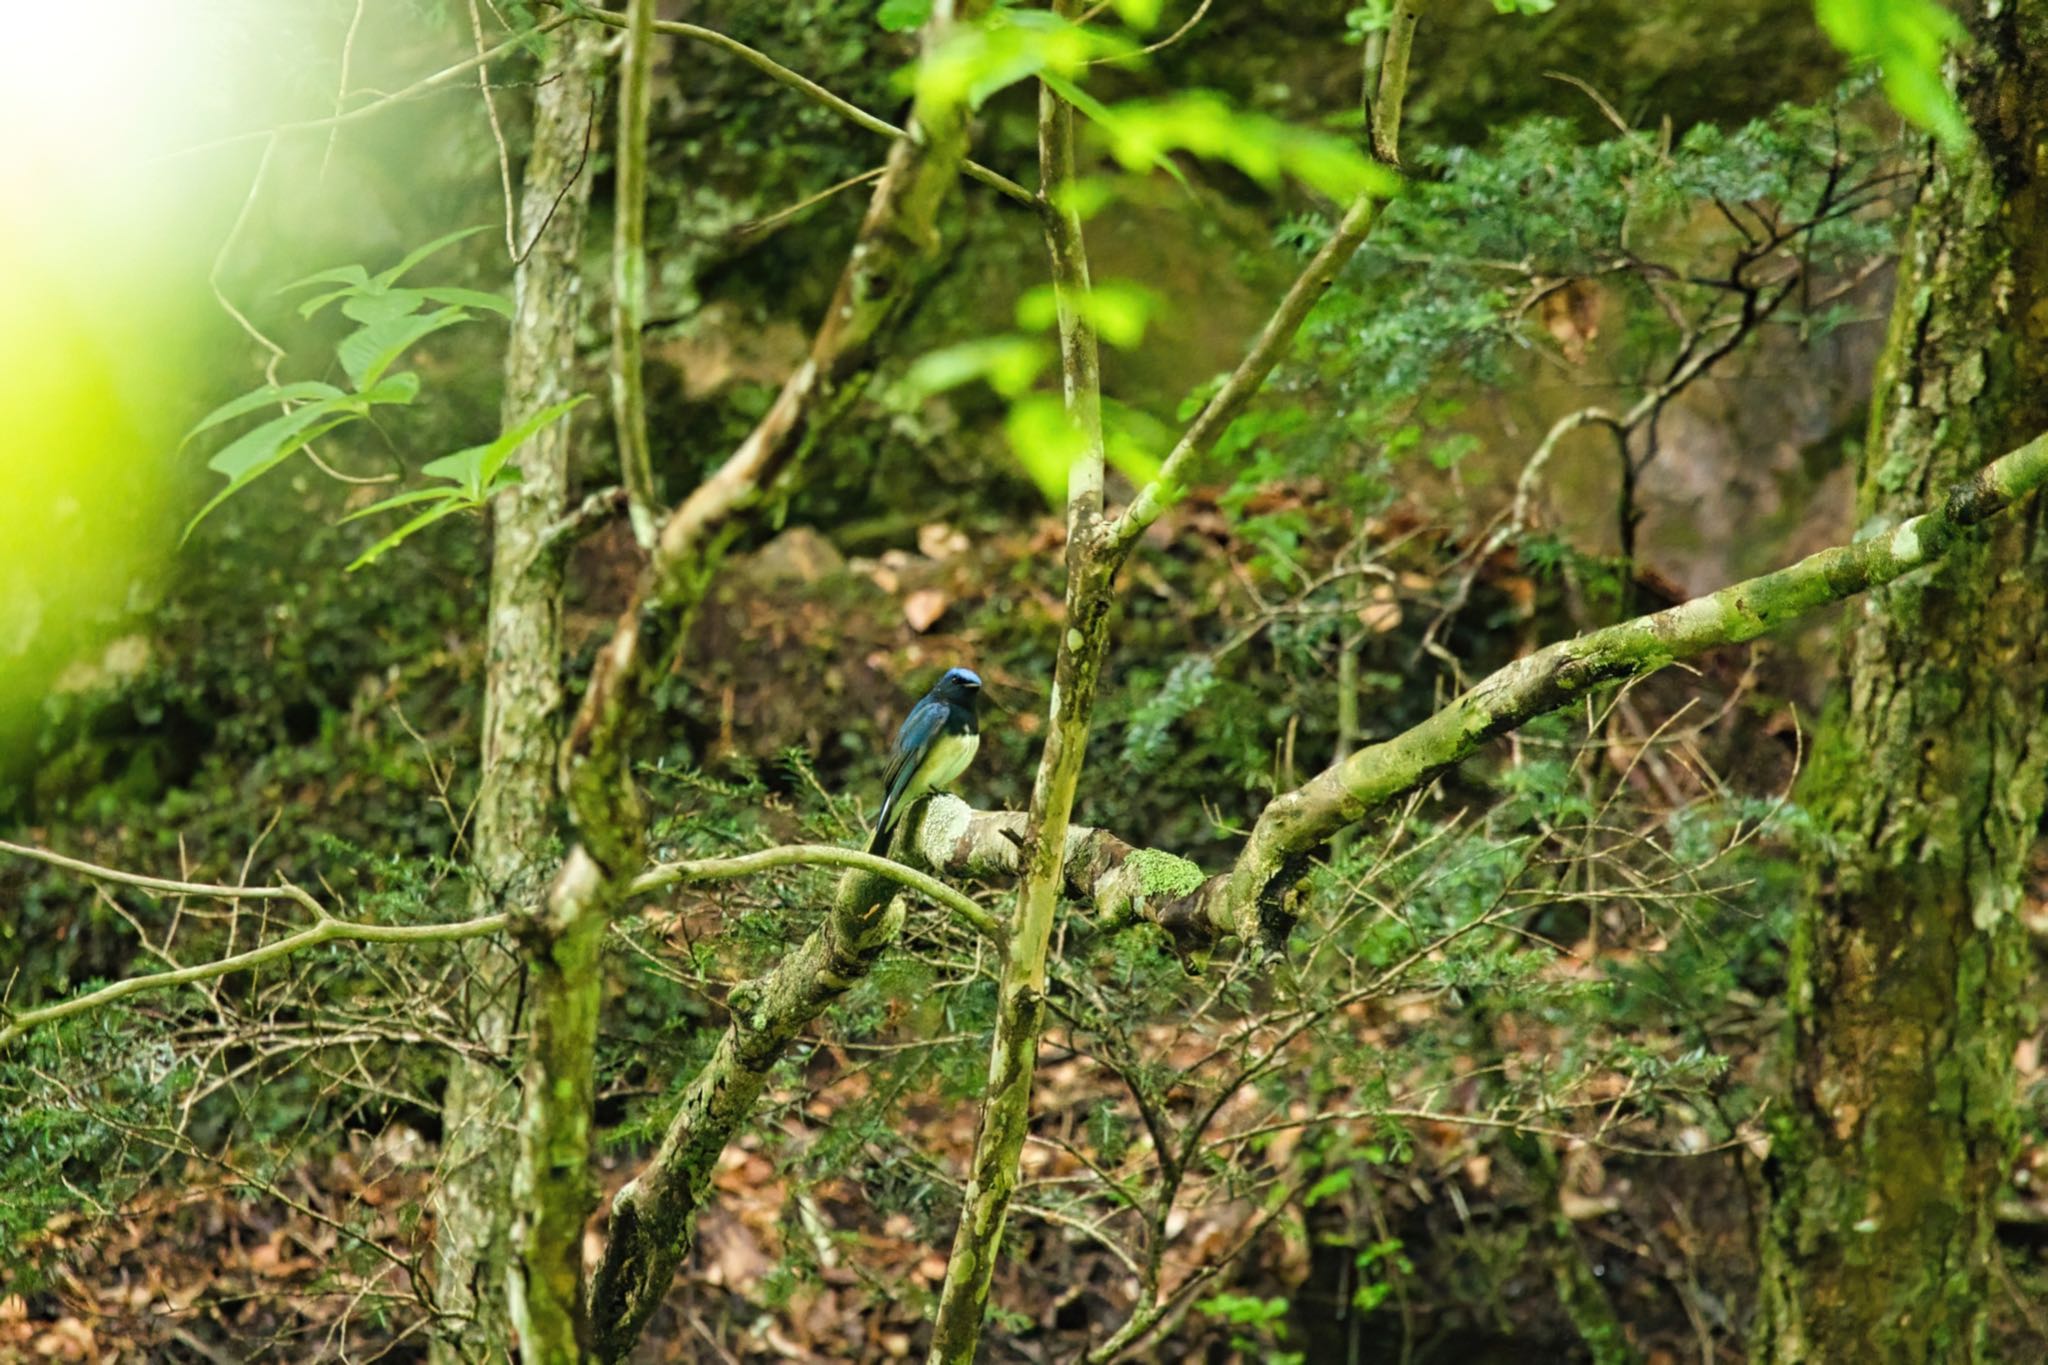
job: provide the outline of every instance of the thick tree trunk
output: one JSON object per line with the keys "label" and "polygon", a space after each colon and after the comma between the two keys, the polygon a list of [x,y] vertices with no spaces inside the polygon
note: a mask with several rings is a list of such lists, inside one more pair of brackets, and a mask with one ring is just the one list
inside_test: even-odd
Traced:
{"label": "thick tree trunk", "polygon": [[[1870,593],[1856,617],[1846,655],[1846,704],[1825,724],[1802,795],[1819,823],[1812,895],[1795,938],[1789,996],[1796,1055],[1789,1106],[1780,1114],[1764,1176],[1769,1198],[1756,1359],[1769,1362],[1980,1361],[1995,1198],[2004,1180],[2014,1131],[2012,1058],[2026,969],[2025,933],[2016,919],[2022,865],[2039,832],[2048,757],[2048,508],[2037,498],[1954,547],[1942,564]],[[1959,89],[1979,137],[1976,146],[1936,158],[1907,241],[1861,480],[1861,514],[1880,530],[2018,441],[2048,428],[2048,192],[2036,164],[2048,132],[2048,0],[2011,0],[1975,23],[1977,46],[1962,67]]]}
{"label": "thick tree trunk", "polygon": [[[494,501],[482,774],[472,837],[472,913],[530,910],[543,899],[559,852],[560,826],[555,765],[562,727],[560,556],[547,544],[547,530],[565,511],[571,423],[551,424],[522,447],[515,460],[522,480]],[[436,1351],[439,1358],[507,1359],[507,1315],[504,1298],[517,1096],[511,1050],[521,966],[503,938],[465,945],[462,992],[474,1040],[492,1060],[459,1058],[452,1068],[444,1109],[444,1176],[438,1196],[438,1300],[441,1308],[460,1315]],[[573,25],[553,39],[537,91],[532,149],[526,166],[518,238],[533,248],[516,270],[514,312],[506,361],[502,419],[507,428],[573,393],[574,334],[581,309],[580,257],[591,180],[583,160],[598,93],[597,37],[587,25]]]}

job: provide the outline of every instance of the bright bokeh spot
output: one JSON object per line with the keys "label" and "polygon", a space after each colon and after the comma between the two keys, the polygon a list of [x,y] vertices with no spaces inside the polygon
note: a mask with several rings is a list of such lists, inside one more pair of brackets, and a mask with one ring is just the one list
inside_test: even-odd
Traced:
{"label": "bright bokeh spot", "polygon": [[193,342],[205,326],[203,263],[191,177],[165,156],[196,123],[190,94],[206,79],[206,59],[183,7],[142,0],[100,0],[75,5],[20,7],[0,55],[0,280],[0,559],[0,776],[32,751],[46,693],[63,678],[78,682],[147,601],[161,575],[175,525],[173,450],[190,391]]}

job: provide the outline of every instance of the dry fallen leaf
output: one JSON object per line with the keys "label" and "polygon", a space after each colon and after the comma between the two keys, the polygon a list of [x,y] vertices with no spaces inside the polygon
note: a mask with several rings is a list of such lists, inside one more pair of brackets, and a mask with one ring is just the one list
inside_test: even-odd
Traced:
{"label": "dry fallen leaf", "polygon": [[1575,279],[1544,295],[1540,310],[1543,326],[1558,342],[1566,360],[1575,365],[1585,361],[1588,344],[1598,336],[1602,298],[1598,285],[1588,279]]}
{"label": "dry fallen leaf", "polygon": [[922,525],[917,532],[917,543],[920,553],[933,560],[942,560],[968,550],[969,540],[964,533],[946,523],[935,522]]}
{"label": "dry fallen leaf", "polygon": [[951,604],[951,599],[942,591],[926,588],[914,592],[904,601],[904,617],[912,629],[920,633],[928,631],[944,614]]}
{"label": "dry fallen leaf", "polygon": [[1398,628],[1404,616],[1393,586],[1385,583],[1376,586],[1371,594],[1369,602],[1358,610],[1358,616],[1362,624],[1375,633],[1388,633]]}

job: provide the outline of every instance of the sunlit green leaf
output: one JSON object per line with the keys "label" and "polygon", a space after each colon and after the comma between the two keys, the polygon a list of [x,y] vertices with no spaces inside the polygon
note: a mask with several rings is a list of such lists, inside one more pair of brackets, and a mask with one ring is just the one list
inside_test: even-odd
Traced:
{"label": "sunlit green leaf", "polygon": [[[1135,347],[1142,340],[1146,325],[1161,302],[1157,294],[1130,281],[1107,280],[1074,295],[1075,312],[1096,330],[1102,340],[1121,348]],[[1057,318],[1057,293],[1052,285],[1040,285],[1020,296],[1016,315],[1020,328],[1040,329],[1052,326]]]}
{"label": "sunlit green leaf", "polygon": [[348,513],[339,519],[339,524],[344,524],[422,502],[444,500],[457,496],[456,491],[444,486],[410,490],[394,495]]}
{"label": "sunlit green leaf", "polygon": [[[1105,105],[1076,83],[1057,73],[1048,71],[1041,73],[1041,78],[1047,86],[1073,106],[1092,122],[1110,132],[1113,137],[1117,135],[1117,115],[1115,110]],[[1183,171],[1175,164],[1162,147],[1151,159],[1149,167],[1163,171],[1185,189],[1192,191]]]}
{"label": "sunlit green leaf", "polygon": [[1951,147],[1969,141],[1970,134],[1963,113],[1941,77],[1940,68],[1945,51],[1968,36],[1958,17],[1935,0],[1815,0],[1816,18],[1835,44],[1853,57],[1876,63],[1882,71],[1887,98],[1904,117]]}
{"label": "sunlit green leaf", "polygon": [[469,319],[471,315],[465,310],[450,307],[429,314],[409,315],[362,327],[343,340],[337,348],[337,354],[356,388],[360,390],[376,382],[395,361],[426,336]]}
{"label": "sunlit green leaf", "polygon": [[356,286],[350,285],[326,293],[313,296],[302,303],[297,310],[302,318],[310,318],[337,300],[352,297],[358,292]]}
{"label": "sunlit green leaf", "polygon": [[876,21],[885,31],[898,32],[916,28],[929,20],[932,6],[932,0],[884,0],[877,10]]}
{"label": "sunlit green leaf", "polygon": [[265,461],[274,461],[279,447],[303,431],[335,413],[338,405],[333,399],[301,405],[250,430],[213,455],[208,462],[208,468],[233,479],[238,479]]}
{"label": "sunlit green leaf", "polygon": [[[189,521],[181,534],[181,544],[189,538],[198,525],[224,502],[297,451],[326,433],[354,419],[356,414],[346,411],[306,428],[270,435],[268,451],[261,451],[252,445],[255,456],[245,461],[238,458],[238,471],[231,475],[229,484],[208,501]],[[321,404],[295,410],[295,416]]]}
{"label": "sunlit green leaf", "polygon": [[342,302],[341,311],[348,317],[363,324],[377,324],[413,314],[427,299],[421,291],[405,289],[393,289],[383,291],[353,292]]}
{"label": "sunlit green leaf", "polygon": [[493,312],[509,319],[513,312],[513,302],[509,297],[495,292],[448,286],[420,286],[415,291],[432,301]]}
{"label": "sunlit green leaf", "polygon": [[202,432],[262,408],[287,402],[314,399],[344,398],[344,392],[332,385],[316,381],[303,381],[279,386],[267,386],[242,395],[214,409],[189,430],[181,443],[181,448]]}
{"label": "sunlit green leaf", "polygon": [[454,231],[437,238],[417,248],[406,256],[396,265],[374,277],[374,283],[381,287],[388,288],[412,269],[431,256],[455,243],[490,229],[490,225],[486,224]]}
{"label": "sunlit green leaf", "polygon": [[914,68],[912,79],[917,99],[942,104],[966,103],[977,108],[992,95],[1014,83],[1041,74],[1072,77],[1094,60],[1132,54],[1137,46],[1127,38],[1098,28],[1080,26],[1044,10],[998,10],[978,22],[956,25]]}
{"label": "sunlit green leaf", "polygon": [[467,448],[436,459],[422,466],[421,472],[429,477],[446,479],[457,483],[471,500],[481,500],[509,458],[526,440],[588,399],[590,395],[582,394],[541,410],[488,443]]}
{"label": "sunlit green leaf", "polygon": [[1027,395],[1013,404],[1005,422],[1005,432],[1011,448],[1028,475],[1037,484],[1051,506],[1058,507],[1065,501],[1070,464],[1086,449],[1086,437],[1068,416],[1063,399],[1047,394]]}
{"label": "sunlit green leaf", "polygon": [[1031,387],[1053,355],[1053,348],[1040,339],[1010,335],[982,339],[933,350],[920,357],[910,368],[903,381],[905,389],[917,400],[981,379],[998,392],[1009,398],[1023,394]]}
{"label": "sunlit green leaf", "polygon": [[1400,178],[1370,159],[1349,141],[1331,134],[1300,128],[1235,106],[1213,92],[1194,92],[1162,99],[1125,102],[1108,108],[1104,122],[1113,155],[1130,170],[1157,165],[1169,151],[1180,150],[1230,163],[1252,179],[1269,186],[1288,174],[1335,200],[1348,200],[1367,192],[1391,197],[1399,188]]}
{"label": "sunlit green leaf", "polygon": [[416,372],[405,371],[387,374],[376,383],[355,396],[356,401],[364,405],[409,404],[417,397],[421,387],[420,377]]}
{"label": "sunlit green leaf", "polygon": [[1114,196],[1114,186],[1108,178],[1100,176],[1076,176],[1058,188],[1054,196],[1054,205],[1064,211],[1071,212],[1084,221],[1092,217],[1111,202]]}
{"label": "sunlit green leaf", "polygon": [[319,271],[283,286],[277,292],[284,293],[317,283],[334,283],[357,288],[365,287],[370,283],[366,268],[359,264],[350,264]]}

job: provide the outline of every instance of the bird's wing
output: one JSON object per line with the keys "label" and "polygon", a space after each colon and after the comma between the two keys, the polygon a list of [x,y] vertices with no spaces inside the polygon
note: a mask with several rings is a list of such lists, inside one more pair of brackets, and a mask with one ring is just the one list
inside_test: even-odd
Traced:
{"label": "bird's wing", "polygon": [[884,800],[878,820],[878,828],[886,828],[893,808],[913,779],[924,758],[943,731],[948,712],[944,703],[925,698],[914,706],[898,730],[891,758],[883,778]]}

